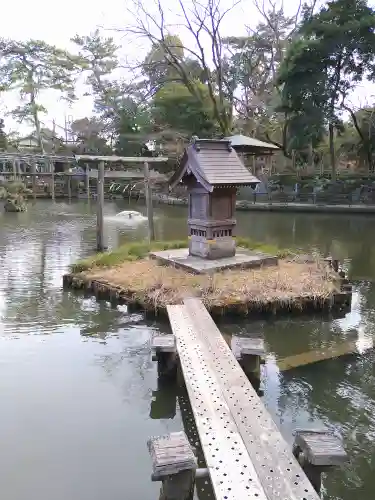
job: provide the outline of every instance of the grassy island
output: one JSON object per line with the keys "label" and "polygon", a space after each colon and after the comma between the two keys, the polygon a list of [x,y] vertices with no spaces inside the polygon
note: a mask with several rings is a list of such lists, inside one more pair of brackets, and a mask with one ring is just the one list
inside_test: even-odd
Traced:
{"label": "grassy island", "polygon": [[348,295],[341,293],[338,277],[327,265],[323,258],[296,254],[290,250],[280,249],[271,245],[257,243],[247,239],[237,238],[237,246],[273,255],[279,258],[278,266],[267,266],[254,269],[236,269],[206,274],[191,274],[183,270],[168,266],[163,266],[148,257],[149,251],[174,249],[187,247],[187,241],[155,242],[151,244],[144,242],[129,243],[110,252],[100,253],[71,265],[70,273],[64,276],[64,284],[70,288],[87,290],[103,299],[127,303],[155,313],[165,313],[167,304],[179,304],[188,296],[199,296],[213,315],[220,314],[233,313],[245,315],[251,312],[265,312],[319,310],[330,308],[350,302]]}

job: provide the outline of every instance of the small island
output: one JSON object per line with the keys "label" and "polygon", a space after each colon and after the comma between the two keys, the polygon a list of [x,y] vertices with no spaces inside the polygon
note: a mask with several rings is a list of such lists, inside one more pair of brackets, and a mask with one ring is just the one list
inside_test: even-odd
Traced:
{"label": "small island", "polygon": [[184,248],[187,242],[155,242],[152,246],[145,243],[136,243],[125,245],[113,251],[96,255],[73,265],[70,273],[64,276],[64,285],[70,288],[83,290],[91,293],[101,299],[130,305],[155,314],[165,314],[167,304],[180,304],[188,296],[200,297],[211,314],[216,315],[234,314],[247,315],[251,313],[306,312],[314,310],[339,310],[350,305],[350,292],[340,292],[340,281],[337,275],[322,259],[278,250],[266,245],[259,245],[249,241],[239,240],[240,245],[248,244],[255,252],[271,251],[279,256],[278,265],[246,269],[239,268],[216,272],[212,274],[193,274],[175,267],[162,265],[156,260],[149,257],[149,251],[168,251],[178,248]]}
{"label": "small island", "polygon": [[299,255],[297,251],[286,250],[236,237],[236,222],[235,215],[237,186],[255,185],[260,182],[245,167],[228,140],[195,139],[186,149],[179,167],[170,181],[171,188],[180,183],[186,187],[189,202],[187,223],[188,240],[174,242],[130,243],[110,252],[101,253],[73,265],[70,273],[64,276],[64,285],[76,289],[84,289],[106,300],[123,302],[156,314],[165,313],[167,304],[181,304],[186,297],[199,297],[213,316],[231,313],[246,315],[252,312],[264,312],[322,310],[341,309],[350,305],[351,290],[341,290],[342,279],[321,256]]}

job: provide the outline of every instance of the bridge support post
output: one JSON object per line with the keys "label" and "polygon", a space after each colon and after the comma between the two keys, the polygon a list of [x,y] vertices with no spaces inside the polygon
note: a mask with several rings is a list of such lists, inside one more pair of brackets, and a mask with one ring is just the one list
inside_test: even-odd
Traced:
{"label": "bridge support post", "polygon": [[320,493],[322,480],[321,476],[323,472],[326,472],[334,466],[340,465],[349,460],[343,447],[340,439],[329,432],[325,430],[297,430],[293,447],[293,453],[317,493]]}
{"label": "bridge support post", "polygon": [[151,438],[148,442],[148,447],[153,463],[153,470],[152,481],[162,481],[162,485],[159,500],[193,500],[197,463],[196,458],[184,432],[176,432],[165,436],[155,437]]}
{"label": "bridge support post", "polygon": [[51,180],[51,197],[54,202],[55,198],[55,163],[53,160],[50,162]]}
{"label": "bridge support post", "polygon": [[263,357],[265,354],[264,341],[261,339],[253,339],[244,337],[232,336],[231,347],[233,353],[241,367],[256,391],[260,394],[260,365],[264,362]]}
{"label": "bridge support post", "polygon": [[176,380],[178,360],[175,336],[172,335],[153,336],[151,348],[153,354],[152,359],[158,362],[158,378],[162,380]]}

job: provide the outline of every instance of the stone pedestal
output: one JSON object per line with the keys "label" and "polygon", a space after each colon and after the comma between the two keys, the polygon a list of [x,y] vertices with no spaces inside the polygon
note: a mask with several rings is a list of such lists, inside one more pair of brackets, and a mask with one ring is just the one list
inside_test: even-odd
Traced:
{"label": "stone pedestal", "polygon": [[186,248],[154,252],[150,252],[149,256],[164,265],[169,265],[183,269],[190,273],[199,274],[212,273],[232,269],[242,269],[255,268],[263,266],[272,266],[278,264],[278,258],[264,253],[247,250],[239,247],[235,255],[230,257],[210,258],[201,258],[201,256],[191,255],[190,250]]}
{"label": "stone pedestal", "polygon": [[189,227],[190,231],[189,240],[189,255],[195,256],[207,259],[217,259],[234,257],[236,253],[236,243],[233,237],[235,221],[226,221],[219,224],[213,221],[195,221],[193,222],[189,221]]}

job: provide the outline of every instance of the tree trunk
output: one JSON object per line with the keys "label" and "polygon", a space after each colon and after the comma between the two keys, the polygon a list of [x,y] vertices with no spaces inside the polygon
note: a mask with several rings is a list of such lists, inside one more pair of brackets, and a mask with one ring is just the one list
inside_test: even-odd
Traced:
{"label": "tree trunk", "polygon": [[36,137],[42,154],[44,154],[44,150],[43,141],[41,135],[41,128],[39,119],[38,114],[37,106],[34,91],[31,91],[30,96],[30,102],[32,106],[32,110],[33,114],[34,122],[36,133]]}
{"label": "tree trunk", "polygon": [[334,127],[332,123],[329,123],[329,143],[330,159],[332,176],[332,180],[336,181],[336,159],[335,155],[334,138]]}
{"label": "tree trunk", "polygon": [[308,165],[310,168],[314,166],[313,157],[313,148],[312,141],[310,141],[308,147]]}

